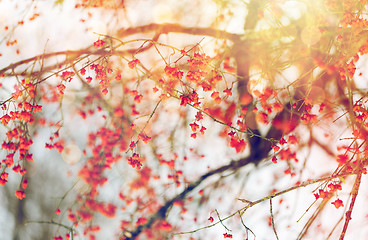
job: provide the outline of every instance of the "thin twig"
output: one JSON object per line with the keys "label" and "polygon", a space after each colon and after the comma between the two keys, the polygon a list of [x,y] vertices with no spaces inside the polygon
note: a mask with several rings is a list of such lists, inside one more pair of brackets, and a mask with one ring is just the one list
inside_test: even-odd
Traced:
{"label": "thin twig", "polygon": [[335,225],[331,230],[329,234],[325,240],[328,240],[332,235],[335,230],[339,224],[343,219],[343,214],[341,217]]}
{"label": "thin twig", "polygon": [[224,225],[223,221],[220,216],[216,208],[215,211],[220,222],[227,231],[231,232],[231,230],[230,229],[225,226],[227,225]]}
{"label": "thin twig", "polygon": [[61,223],[55,222],[53,220],[49,221],[29,221],[24,224],[26,225],[30,223],[48,224],[52,225],[56,225],[64,228],[68,230],[69,232],[70,230],[71,239],[73,240],[74,230],[74,228],[73,227],[69,227]]}
{"label": "thin twig", "polygon": [[361,181],[362,173],[363,168],[361,167],[356,177],[352,191],[352,199],[348,210],[345,215],[346,216],[344,225],[339,240],[343,240],[345,236],[349,223],[351,219],[352,210],[353,210],[358,193]]}
{"label": "thin twig", "polygon": [[272,227],[275,234],[277,240],[279,240],[278,235],[276,231],[275,225],[274,222],[274,220],[272,206],[272,198],[269,199],[270,203],[270,214]]}
{"label": "thin twig", "polygon": [[248,231],[250,231],[253,235],[255,240],[256,236],[252,230],[246,226],[242,218],[242,215],[239,210],[238,212],[242,225],[245,227],[247,235],[248,237]]}
{"label": "thin twig", "polygon": [[[294,186],[278,192],[274,193],[271,194],[267,196],[257,200],[250,203],[247,203],[246,206],[240,209],[224,218],[222,218],[222,221],[226,220],[234,216],[239,212],[243,212],[247,209],[262,202],[269,200],[271,198],[282,195],[286,193],[294,190],[301,187],[305,187],[313,184],[326,181],[330,181],[330,180],[356,174],[356,172],[352,172],[347,174],[335,176],[325,177],[309,181],[302,182],[301,184]],[[191,231],[175,233],[174,235],[178,235],[189,234],[197,232],[214,226],[220,223],[220,221],[211,224]]]}

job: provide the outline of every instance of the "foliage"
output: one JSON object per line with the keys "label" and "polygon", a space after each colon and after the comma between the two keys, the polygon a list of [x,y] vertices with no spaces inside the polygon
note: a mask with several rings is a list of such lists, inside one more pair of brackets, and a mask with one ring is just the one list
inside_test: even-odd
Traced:
{"label": "foliage", "polygon": [[[339,1],[331,0],[309,1],[265,0],[235,1],[196,1],[165,4],[150,10],[151,3],[142,1],[148,8],[135,7],[136,1],[83,0],[72,3],[75,13],[81,14],[80,24],[93,24],[94,16],[106,14],[113,17],[106,32],[93,33],[94,40],[80,41],[86,47],[54,51],[46,46],[35,56],[26,58],[21,47],[27,40],[16,36],[33,24],[41,24],[47,14],[34,7],[20,20],[3,27],[2,58],[13,56],[17,61],[2,60],[0,87],[1,97],[2,151],[0,184],[13,194],[7,198],[18,201],[17,227],[25,222],[30,230],[35,226],[55,227],[52,231],[54,239],[102,239],[108,230],[117,239],[202,239],[213,235],[219,238],[258,239],[273,233],[276,239],[331,238],[344,239],[345,235],[353,234],[352,221],[361,221],[353,211],[359,196],[367,197],[361,185],[366,179],[366,139],[368,128],[366,55],[368,51],[367,1]],[[36,185],[54,192],[45,201],[53,204],[54,212],[37,219],[24,203],[30,198],[35,205],[38,193]],[[32,180],[36,166],[50,172],[48,179],[60,174],[63,183],[60,187],[52,180]],[[131,16],[149,14],[154,16],[146,23],[132,23]],[[55,1],[54,9],[67,7],[70,1]],[[58,155],[42,161],[48,149]],[[234,29],[234,22],[244,22],[242,27]],[[61,35],[59,41],[69,41]],[[89,28],[79,36],[88,34]]]}

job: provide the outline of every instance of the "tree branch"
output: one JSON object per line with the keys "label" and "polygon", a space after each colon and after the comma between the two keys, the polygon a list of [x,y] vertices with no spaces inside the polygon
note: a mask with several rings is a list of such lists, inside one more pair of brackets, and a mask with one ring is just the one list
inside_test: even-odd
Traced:
{"label": "tree branch", "polygon": [[270,211],[271,223],[273,230],[275,234],[276,239],[279,240],[279,239],[276,229],[274,221],[274,219],[272,207],[272,198],[269,199],[270,203]]}
{"label": "tree branch", "polygon": [[363,167],[361,166],[359,171],[356,177],[352,191],[352,199],[348,210],[345,214],[346,217],[345,220],[344,224],[343,229],[339,238],[339,240],[343,240],[347,231],[348,226],[351,219],[352,210],[353,210],[355,203],[359,190],[362,175]]}
{"label": "tree branch", "polygon": [[145,25],[137,27],[133,27],[125,29],[121,29],[117,31],[118,38],[126,37],[126,36],[143,33],[152,32],[157,32],[163,34],[167,34],[171,32],[188,34],[191,35],[203,35],[221,39],[228,39],[232,41],[237,41],[240,39],[240,35],[221,30],[211,28],[199,27],[187,27],[177,24],[173,24],[169,23],[161,24],[152,23],[152,24]]}
{"label": "tree branch", "polygon": [[135,239],[139,235],[146,229],[150,228],[156,220],[160,219],[164,219],[168,211],[175,201],[184,199],[185,197],[197,187],[205,180],[210,177],[214,175],[222,173],[228,170],[236,170],[243,166],[253,162],[259,162],[251,157],[247,157],[239,160],[233,160],[227,165],[222,166],[206,173],[200,177],[194,182],[190,184],[179,194],[170,200],[165,203],[158,211],[149,217],[147,223],[144,224],[137,227],[134,231],[130,232],[130,236],[125,238],[127,240],[131,240]]}

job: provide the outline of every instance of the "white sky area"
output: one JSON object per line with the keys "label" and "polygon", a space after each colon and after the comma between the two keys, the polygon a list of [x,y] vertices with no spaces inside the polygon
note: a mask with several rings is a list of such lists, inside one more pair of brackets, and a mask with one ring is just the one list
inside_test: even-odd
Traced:
{"label": "white sky area", "polygon": [[[192,22],[189,14],[193,9],[186,10],[187,4],[201,2],[196,0],[190,1],[138,1],[134,4],[129,0],[126,12],[110,10],[101,11],[94,9],[84,10],[74,9],[74,0],[65,0],[62,5],[54,6],[54,1],[49,0],[29,1],[0,0],[0,54],[0,69],[20,60],[48,52],[67,50],[76,50],[90,46],[98,38],[98,34],[112,34],[117,27],[122,27],[142,25],[149,23],[175,22],[176,16],[181,13],[184,20],[181,24],[189,26],[197,25],[204,26],[216,16],[218,10],[215,4],[208,0],[208,4],[206,8],[201,9],[202,13],[200,20]],[[239,172],[245,174],[252,172],[244,183],[241,194],[236,193],[240,186],[229,186],[228,192],[223,195],[224,201],[217,205],[213,200],[208,203],[213,205],[213,210],[217,208],[222,218],[221,209],[228,210],[230,205],[242,208],[243,204],[235,198],[244,198],[253,201],[266,196],[271,186],[280,190],[291,186],[298,180],[282,174],[286,166],[281,164],[262,165],[256,169],[249,166]],[[279,198],[274,198],[273,205],[277,230],[280,240],[285,240],[299,232],[313,211],[307,212],[300,222],[296,222],[315,199],[311,191],[318,185],[314,185],[288,194],[284,197],[290,208],[278,204]],[[345,240],[365,239],[368,234],[366,210],[367,190],[367,176],[363,176],[361,188]],[[212,167],[219,166],[229,161],[227,150],[222,149],[223,141],[215,135],[216,131],[209,129],[205,139],[200,139],[187,144],[203,144],[203,153],[209,159],[214,159],[212,163],[204,162],[198,162],[193,171],[205,169],[208,165]],[[275,239],[272,229],[268,227],[265,220],[269,213],[269,206],[268,201],[248,210],[243,218],[246,224],[256,235],[258,240],[268,240]],[[322,175],[337,166],[330,163],[334,162],[317,147],[313,147],[310,156],[303,148],[299,153],[299,159],[309,158],[306,172],[301,176],[301,180]],[[0,192],[0,240],[10,240],[13,229],[11,215],[2,207],[1,202],[10,201]],[[236,33],[242,33],[244,12],[234,9],[234,19],[227,24],[227,30]],[[328,204],[326,213],[322,219],[325,229],[331,229],[326,226],[335,224],[338,214],[342,209],[336,210],[333,205]],[[289,18],[297,18],[303,10],[303,6],[298,5],[295,1],[285,1],[285,7],[290,9]],[[209,212],[204,212],[202,218],[195,224],[190,219],[185,223],[188,231],[204,226],[208,224]],[[107,222],[105,228],[97,235],[103,239],[113,239],[117,229],[112,230],[107,225],[116,227],[117,223]],[[201,232],[207,232],[214,239],[223,239],[222,234],[227,232],[220,223],[214,227]],[[336,124],[333,137],[324,139],[335,146],[339,138],[350,133],[343,132]],[[367,71],[364,71],[363,77],[359,78],[358,85],[368,89]],[[80,150],[77,145],[80,139],[68,146],[68,150],[74,152],[80,156]],[[293,67],[284,72],[289,78],[296,78],[298,74]],[[75,127],[71,132],[80,130],[83,134],[90,130],[87,125]],[[230,229],[232,225],[240,225],[238,217],[225,222]],[[111,182],[112,191],[105,191],[106,196],[110,196],[120,186]],[[173,45],[186,41],[180,36],[171,38]],[[34,143],[36,151],[47,151],[43,149],[44,142]],[[78,158],[67,158],[67,152],[62,156],[70,163],[78,162]],[[233,234],[233,239],[241,239],[243,232],[228,232]],[[367,62],[364,58],[358,65],[362,71],[366,68]],[[4,43],[16,39],[18,43],[7,48]],[[35,152],[36,156],[52,158],[52,155]],[[338,196],[343,200],[346,208],[348,196],[343,194]],[[41,15],[33,21],[27,20],[36,12]],[[312,44],[319,39],[307,38],[307,42]],[[26,21],[23,26],[17,26],[17,22],[22,20]],[[188,239],[190,235],[185,235],[174,239]],[[11,29],[15,27],[13,32],[4,30],[5,25]],[[281,22],[287,25],[289,20],[284,17]],[[260,29],[267,28],[267,23],[259,25]],[[325,131],[329,126],[321,126],[321,133]],[[57,163],[65,170],[65,163]],[[335,233],[339,234],[341,230],[341,225]],[[189,206],[189,211],[197,211]],[[177,217],[170,214],[169,219]],[[264,17],[267,22],[267,10]],[[217,179],[213,177],[208,183]],[[128,14],[128,22],[124,14]],[[211,214],[216,220],[216,214]],[[253,239],[252,233],[248,239]],[[20,54],[15,53],[19,48]],[[305,239],[319,239],[314,237]],[[314,28],[307,30],[313,32]],[[292,225],[288,229],[287,224]]]}

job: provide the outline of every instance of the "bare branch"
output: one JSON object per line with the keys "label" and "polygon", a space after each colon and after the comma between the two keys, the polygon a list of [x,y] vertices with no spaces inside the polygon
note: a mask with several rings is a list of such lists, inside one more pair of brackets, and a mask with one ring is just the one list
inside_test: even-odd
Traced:
{"label": "bare branch", "polygon": [[197,187],[205,180],[210,177],[214,175],[220,174],[228,170],[235,170],[250,163],[255,162],[255,160],[251,158],[247,157],[248,158],[243,158],[239,160],[234,160],[230,162],[230,164],[222,166],[218,168],[208,172],[203,175],[197,180],[189,185],[179,194],[170,200],[165,203],[158,211],[149,217],[147,223],[139,226],[133,231],[132,231],[130,236],[125,239],[127,240],[133,240],[139,235],[146,229],[150,228],[154,222],[159,219],[164,219],[169,209],[174,203],[175,201],[184,199],[185,197]]}
{"label": "bare branch", "polygon": [[272,227],[275,234],[277,240],[279,240],[276,230],[275,226],[273,213],[272,206],[272,198],[268,199],[270,200],[270,214]]}
{"label": "bare branch", "polygon": [[340,236],[339,240],[343,240],[345,236],[347,229],[348,226],[351,219],[352,210],[353,210],[355,204],[355,200],[356,200],[358,194],[361,181],[362,174],[363,168],[361,167],[356,177],[352,191],[352,199],[348,210],[345,214],[346,217],[345,220],[342,232]]}
{"label": "bare branch", "polygon": [[240,35],[231,33],[221,30],[211,28],[191,27],[187,27],[177,24],[169,24],[171,23],[159,24],[153,23],[151,24],[145,25],[137,27],[133,27],[125,29],[121,29],[117,31],[117,36],[120,38],[125,37],[131,35],[150,32],[157,32],[162,34],[166,34],[171,32],[176,33],[182,33],[186,34],[195,35],[209,36],[215,38],[223,39],[227,39],[233,41],[237,41],[240,39]]}

